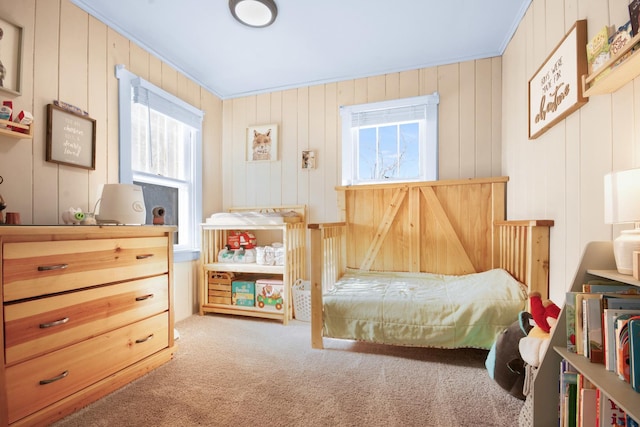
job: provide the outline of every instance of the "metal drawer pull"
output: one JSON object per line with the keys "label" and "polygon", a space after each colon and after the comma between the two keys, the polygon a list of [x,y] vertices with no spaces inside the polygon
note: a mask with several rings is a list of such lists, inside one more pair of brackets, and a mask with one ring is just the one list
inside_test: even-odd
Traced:
{"label": "metal drawer pull", "polygon": [[39,271],[48,271],[53,270],[64,269],[68,267],[68,264],[59,264],[55,265],[45,266],[40,266],[36,269]]}
{"label": "metal drawer pull", "polygon": [[47,323],[42,323],[38,326],[42,329],[49,328],[54,326],[58,326],[67,323],[70,319],[67,317],[60,319],[59,320]]}
{"label": "metal drawer pull", "polygon": [[154,254],[145,254],[141,255],[137,255],[136,258],[137,259],[145,259],[150,258],[154,256]]}
{"label": "metal drawer pull", "polygon": [[141,301],[153,298],[154,296],[154,294],[146,294],[148,295],[140,296],[135,298],[136,301]]}
{"label": "metal drawer pull", "polygon": [[69,372],[68,370],[67,370],[63,372],[63,373],[56,377],[49,379],[44,380],[40,380],[39,383],[40,385],[44,385],[52,383],[62,379],[68,376]]}
{"label": "metal drawer pull", "polygon": [[134,342],[139,343],[143,343],[150,340],[154,337],[154,334],[151,334],[145,338],[138,339]]}

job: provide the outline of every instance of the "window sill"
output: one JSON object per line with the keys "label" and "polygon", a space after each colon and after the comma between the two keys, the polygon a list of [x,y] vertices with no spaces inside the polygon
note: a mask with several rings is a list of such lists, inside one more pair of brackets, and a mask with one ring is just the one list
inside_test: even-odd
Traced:
{"label": "window sill", "polygon": [[198,260],[200,256],[200,251],[195,249],[182,249],[180,250],[174,250],[173,259],[174,263],[181,262],[186,262],[191,261]]}

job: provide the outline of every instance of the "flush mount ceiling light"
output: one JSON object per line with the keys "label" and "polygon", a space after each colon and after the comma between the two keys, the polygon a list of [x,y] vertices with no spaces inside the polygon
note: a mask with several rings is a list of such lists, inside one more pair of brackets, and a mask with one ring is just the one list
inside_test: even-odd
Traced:
{"label": "flush mount ceiling light", "polygon": [[269,26],[275,21],[277,14],[277,8],[275,2],[272,0],[229,0],[229,7],[232,14],[236,20],[245,25],[257,28]]}

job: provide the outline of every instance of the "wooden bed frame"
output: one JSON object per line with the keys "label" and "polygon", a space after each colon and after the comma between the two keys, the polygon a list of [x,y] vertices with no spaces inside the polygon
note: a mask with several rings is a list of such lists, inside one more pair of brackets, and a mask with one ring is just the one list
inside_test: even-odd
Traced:
{"label": "wooden bed frame", "polygon": [[323,290],[330,289],[348,268],[366,271],[392,271],[425,272],[459,275],[485,271],[494,268],[503,268],[528,287],[529,292],[539,291],[544,299],[548,297],[549,236],[553,220],[506,220],[506,185],[508,177],[409,183],[337,187],[343,222],[309,224],[311,244],[311,324],[313,348],[323,348]]}

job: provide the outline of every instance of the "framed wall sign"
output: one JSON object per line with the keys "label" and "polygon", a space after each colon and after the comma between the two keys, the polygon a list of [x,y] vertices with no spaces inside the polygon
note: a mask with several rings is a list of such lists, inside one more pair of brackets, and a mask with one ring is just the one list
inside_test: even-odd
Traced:
{"label": "framed wall sign", "polygon": [[0,18],[0,90],[15,94],[20,95],[21,91],[21,79],[23,36],[23,28],[18,26]]}
{"label": "framed wall sign", "polygon": [[583,96],[583,90],[581,82],[582,75],[587,74],[586,46],[587,42],[587,20],[578,20],[558,45],[546,59],[530,80],[528,84],[529,119],[529,139],[537,138],[561,120],[588,102],[588,98]]}
{"label": "framed wall sign", "polygon": [[47,104],[46,160],[51,162],[93,170],[95,169],[96,120],[86,116],[51,104]]}

